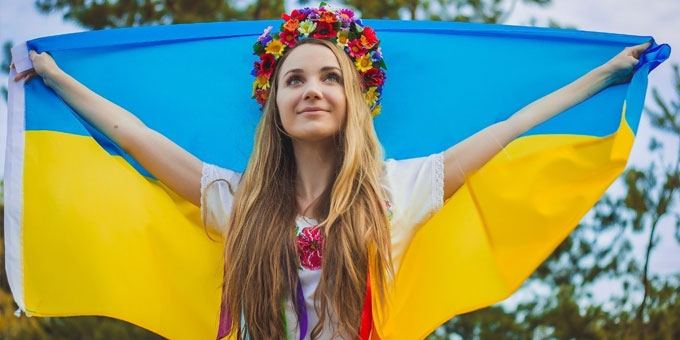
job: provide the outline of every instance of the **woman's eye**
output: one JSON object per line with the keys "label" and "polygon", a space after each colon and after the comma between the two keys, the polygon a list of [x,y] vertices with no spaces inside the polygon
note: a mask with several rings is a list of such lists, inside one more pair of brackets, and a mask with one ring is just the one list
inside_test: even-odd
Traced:
{"label": "woman's eye", "polygon": [[340,83],[341,81],[341,76],[336,73],[330,73],[327,77],[327,79],[332,79],[336,82]]}
{"label": "woman's eye", "polygon": [[[302,82],[302,81],[301,77],[297,76],[292,76],[286,80],[286,85],[289,86],[297,85]],[[342,80],[341,76],[336,73],[331,73],[327,75],[326,75],[324,80],[329,80],[329,79],[337,83],[341,83],[343,81]]]}
{"label": "woman's eye", "polygon": [[287,86],[288,85],[293,85],[294,82],[299,81],[300,81],[299,77],[295,76],[291,77],[286,81]]}

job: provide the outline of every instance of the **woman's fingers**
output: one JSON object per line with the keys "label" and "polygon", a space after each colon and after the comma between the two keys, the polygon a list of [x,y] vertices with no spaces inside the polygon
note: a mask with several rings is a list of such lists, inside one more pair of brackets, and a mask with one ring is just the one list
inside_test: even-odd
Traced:
{"label": "woman's fingers", "polygon": [[637,59],[641,56],[644,51],[651,45],[651,42],[647,42],[645,43],[629,47],[631,52],[631,55]]}
{"label": "woman's fingers", "polygon": [[27,81],[36,76],[42,76],[43,74],[49,66],[49,59],[47,53],[43,52],[39,53],[31,49],[28,53],[29,59],[31,60],[33,68],[21,72],[16,75],[14,79],[16,81],[22,80]]}
{"label": "woman's fingers", "polygon": [[25,70],[27,71],[23,71],[16,74],[14,80],[17,81],[18,81],[25,77],[29,72],[29,70]]}
{"label": "woman's fingers", "polygon": [[637,45],[626,47],[618,54],[605,63],[603,69],[607,72],[607,76],[611,85],[619,84],[630,81],[636,66],[641,58],[645,50],[647,50],[651,45],[651,41]]}
{"label": "woman's fingers", "polygon": [[34,69],[29,69],[31,70],[26,70],[19,73],[15,76],[14,80],[17,81],[23,80],[27,81],[29,80],[37,74]]}
{"label": "woman's fingers", "polygon": [[[27,81],[34,76],[38,74],[36,72],[34,68],[27,70],[25,70],[16,74],[14,78],[14,81],[18,81],[25,80]],[[28,54],[29,54],[29,58],[33,63],[35,55],[37,55],[36,51],[30,50]],[[16,70],[14,63],[10,63],[10,68]]]}

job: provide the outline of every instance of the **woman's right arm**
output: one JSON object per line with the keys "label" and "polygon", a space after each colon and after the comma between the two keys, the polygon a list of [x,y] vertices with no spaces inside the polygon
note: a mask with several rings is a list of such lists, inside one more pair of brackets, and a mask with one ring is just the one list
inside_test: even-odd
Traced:
{"label": "woman's right arm", "polygon": [[33,63],[34,69],[18,74],[15,80],[27,79],[37,74],[41,76],[46,85],[53,89],[72,108],[80,115],[112,140],[135,159],[147,170],[177,194],[195,205],[200,207],[200,183],[202,171],[202,162],[197,158],[158,132],[148,127],[140,120],[128,111],[97,94],[60,69],[49,54],[30,51],[29,56]]}

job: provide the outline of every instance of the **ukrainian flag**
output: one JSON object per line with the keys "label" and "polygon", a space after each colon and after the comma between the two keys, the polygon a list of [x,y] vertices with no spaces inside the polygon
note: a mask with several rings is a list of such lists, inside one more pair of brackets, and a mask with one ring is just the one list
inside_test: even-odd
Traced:
{"label": "ukrainian flag", "polygon": [[[399,159],[426,155],[444,150],[485,127],[509,117],[524,106],[570,82],[613,57],[624,47],[652,41],[629,83],[608,88],[588,100],[529,130],[473,175],[418,232],[403,259],[385,310],[374,306],[375,335],[385,339],[421,339],[452,316],[492,304],[510,295],[571,231],[625,167],[636,133],[644,102],[648,73],[668,57],[671,49],[647,37],[544,28],[442,22],[364,21],[378,31],[388,69],[381,114],[374,120],[387,157]],[[5,204],[6,265],[13,296],[22,311],[31,316],[103,315],[125,320],[172,339],[213,339],[217,333],[223,260],[221,244],[206,237],[197,208],[172,193],[118,147],[73,111],[37,77],[26,83],[10,82]],[[257,103],[251,99],[252,44],[267,25],[280,26],[280,21],[249,21],[133,28],[87,32],[31,40],[12,49],[17,72],[30,68],[27,50],[48,51],[65,71],[103,96],[133,112],[142,121],[203,160],[242,172],[245,167],[259,114]]]}

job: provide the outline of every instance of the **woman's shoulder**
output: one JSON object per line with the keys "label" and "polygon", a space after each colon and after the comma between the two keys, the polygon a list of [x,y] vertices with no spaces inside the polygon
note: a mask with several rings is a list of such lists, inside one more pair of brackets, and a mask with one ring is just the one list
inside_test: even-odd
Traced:
{"label": "woman's shoulder", "polygon": [[398,159],[389,158],[384,160],[384,169],[382,183],[389,200],[399,217],[406,217],[408,224],[419,222],[430,213],[443,205],[443,154],[440,152],[421,157]]}
{"label": "woman's shoulder", "polygon": [[399,267],[401,260],[418,228],[436,212],[443,204],[443,153],[436,153],[426,156],[403,159],[385,159],[384,164],[384,171],[383,184],[391,206],[387,213],[394,214],[390,220],[391,230],[392,257],[395,269]]}
{"label": "woman's shoulder", "polygon": [[225,230],[227,220],[232,208],[234,196],[241,179],[241,173],[209,163],[203,162],[200,191],[201,199],[200,207],[202,220],[205,225],[221,233]]}
{"label": "woman's shoulder", "polygon": [[242,174],[242,173],[223,167],[207,162],[203,162],[202,167],[201,186],[204,187],[215,181],[222,180],[232,184],[239,184]]}
{"label": "woman's shoulder", "polygon": [[412,187],[416,185],[421,185],[428,182],[428,178],[430,184],[435,185],[440,181],[443,183],[443,153],[439,152],[424,156],[401,159],[388,158],[383,161],[384,166],[383,171],[383,184],[390,188],[395,186],[400,187]]}

